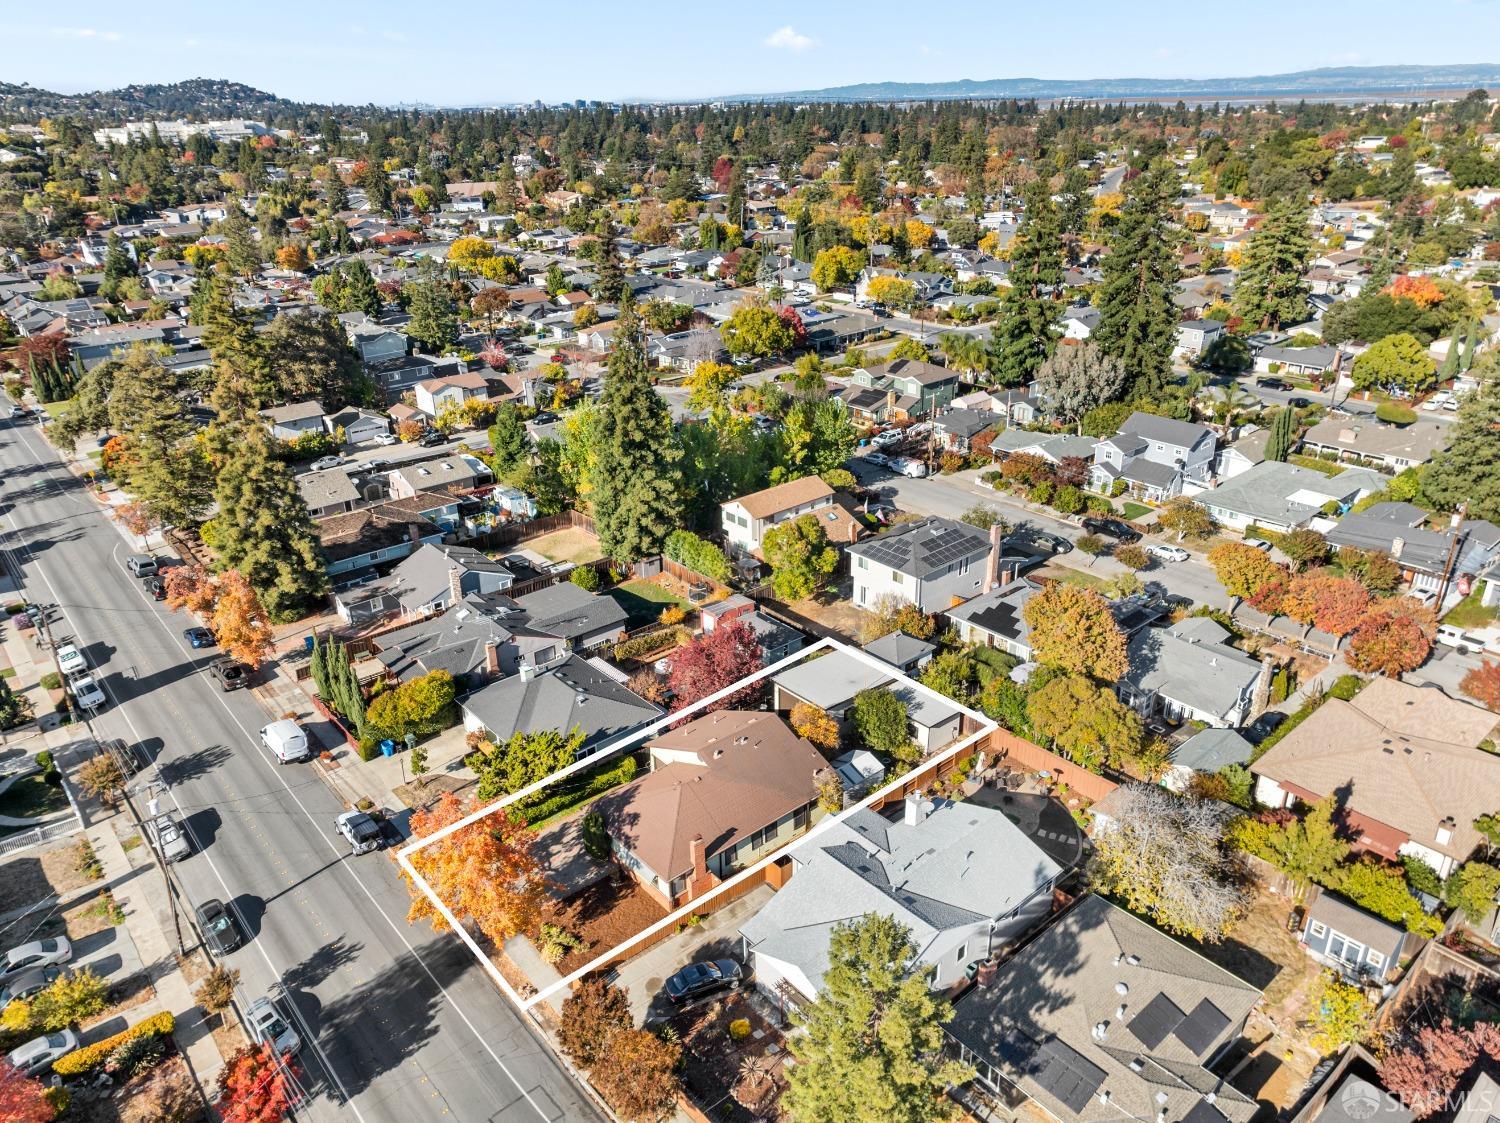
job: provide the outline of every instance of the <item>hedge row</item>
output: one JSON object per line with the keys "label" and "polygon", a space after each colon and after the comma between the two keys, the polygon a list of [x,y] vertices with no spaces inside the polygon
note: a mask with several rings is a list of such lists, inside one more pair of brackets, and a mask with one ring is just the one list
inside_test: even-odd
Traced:
{"label": "hedge row", "polygon": [[524,808],[520,814],[528,825],[539,823],[609,790],[632,780],[638,771],[634,757],[627,756],[612,768],[592,773],[579,785],[547,798],[541,802]]}
{"label": "hedge row", "polygon": [[53,1065],[52,1072],[63,1077],[82,1075],[104,1063],[117,1047],[128,1041],[146,1037],[163,1037],[171,1034],[175,1026],[174,1016],[169,1012],[160,1012],[119,1033],[78,1049],[59,1058]]}
{"label": "hedge row", "polygon": [[630,659],[640,659],[657,652],[680,645],[686,638],[685,628],[671,627],[629,639],[615,645],[613,652],[614,659],[618,662]]}

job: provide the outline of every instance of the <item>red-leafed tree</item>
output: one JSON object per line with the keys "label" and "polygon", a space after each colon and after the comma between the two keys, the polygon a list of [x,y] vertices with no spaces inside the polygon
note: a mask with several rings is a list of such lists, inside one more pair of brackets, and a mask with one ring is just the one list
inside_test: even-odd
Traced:
{"label": "red-leafed tree", "polygon": [[1500,1027],[1481,1022],[1470,1028],[1456,1027],[1446,1018],[1441,1025],[1424,1027],[1407,1044],[1389,1051],[1378,1069],[1381,1082],[1387,1089],[1398,1096],[1417,1118],[1424,1118],[1442,1109],[1482,1053],[1491,1060],[1500,1059]]}
{"label": "red-leafed tree", "polygon": [[1292,578],[1282,602],[1282,612],[1304,624],[1310,623],[1320,630],[1342,638],[1361,624],[1370,601],[1370,594],[1361,583],[1351,578],[1340,577],[1323,571],[1315,571]]}
{"label": "red-leafed tree", "polygon": [[799,349],[805,347],[807,343],[807,331],[800,315],[795,309],[789,305],[781,308],[778,314],[784,325],[791,331],[793,338],[793,349]]}
{"label": "red-leafed tree", "polygon": [[1392,677],[1413,670],[1424,662],[1430,652],[1435,628],[1435,619],[1431,610],[1409,597],[1398,597],[1381,602],[1365,616],[1350,641],[1345,659],[1353,669],[1367,673],[1377,673]]}
{"label": "red-leafed tree", "polygon": [[29,372],[42,367],[66,367],[71,359],[66,336],[58,331],[24,338],[18,342],[13,353],[15,367],[22,372]]}
{"label": "red-leafed tree", "polygon": [[27,1076],[0,1056],[0,1118],[9,1123],[49,1123],[56,1115],[52,1105],[46,1099],[44,1087],[41,1082]]}
{"label": "red-leafed tree", "polygon": [[285,1118],[296,1101],[294,1087],[284,1063],[280,1063],[268,1045],[245,1047],[231,1058],[219,1075],[215,1106],[225,1123],[277,1123]]}
{"label": "red-leafed tree", "polygon": [[[762,668],[763,658],[758,642],[748,626],[739,620],[732,620],[699,637],[678,651],[672,658],[670,684],[675,694],[672,710],[680,710],[734,684]],[[732,692],[698,712],[708,712],[735,707],[749,701],[760,688],[756,683]]]}
{"label": "red-leafed tree", "polygon": [[1500,664],[1486,660],[1466,674],[1460,685],[1461,690],[1477,700],[1490,709],[1500,711]]}

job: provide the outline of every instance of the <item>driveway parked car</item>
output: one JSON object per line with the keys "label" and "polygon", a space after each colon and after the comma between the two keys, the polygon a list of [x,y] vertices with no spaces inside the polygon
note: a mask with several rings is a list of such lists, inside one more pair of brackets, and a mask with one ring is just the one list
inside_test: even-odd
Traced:
{"label": "driveway parked car", "polygon": [[73,953],[72,947],[66,936],[29,942],[11,949],[0,963],[0,982],[5,982],[28,970],[38,967],[65,963],[72,959]]}
{"label": "driveway parked car", "polygon": [[883,467],[889,467],[891,463],[891,459],[884,454],[878,451],[870,451],[863,454],[862,459],[868,464]]}
{"label": "driveway parked car", "polygon": [[0,987],[0,1011],[13,1000],[29,998],[40,992],[63,974],[63,968],[54,964],[32,968],[22,972]]}
{"label": "driveway parked car", "polygon": [[82,708],[92,711],[106,704],[107,697],[91,675],[82,675],[70,680],[69,688],[76,703]]}
{"label": "driveway parked car", "polygon": [[271,1046],[279,1055],[297,1054],[301,1045],[300,1037],[275,1008],[269,997],[262,996],[250,1003],[246,1010],[246,1022],[257,1041]]}
{"label": "driveway parked car", "polygon": [[184,630],[184,637],[193,649],[200,649],[215,646],[216,641],[212,632],[207,627],[193,627]]}
{"label": "driveway parked car", "polygon": [[1123,522],[1116,519],[1098,518],[1089,517],[1082,520],[1082,528],[1089,533],[1107,537],[1123,542],[1135,542],[1140,540],[1141,534]]}
{"label": "driveway parked car", "polygon": [[900,444],[904,435],[900,429],[887,429],[875,435],[871,440],[871,445],[878,449],[887,449]]}
{"label": "driveway parked car", "polygon": [[57,648],[57,659],[60,670],[67,675],[76,674],[88,670],[88,662],[82,651],[75,644],[69,643]]}
{"label": "driveway parked car", "polygon": [[336,828],[351,846],[353,854],[360,855],[380,848],[383,843],[383,836],[378,823],[369,815],[360,811],[347,811],[336,818]]}
{"label": "driveway parked car", "polygon": [[245,942],[243,934],[232,914],[226,908],[222,901],[212,898],[199,905],[195,911],[198,924],[204,938],[215,955],[222,956],[237,949]]}
{"label": "driveway parked car", "polygon": [[381,433],[372,438],[371,443],[385,447],[392,446],[398,443],[399,438],[395,434],[389,433]]}
{"label": "driveway parked car", "polygon": [[36,1077],[48,1071],[57,1059],[79,1047],[79,1041],[75,1033],[68,1028],[58,1032],[45,1035],[32,1040],[9,1053],[7,1059],[12,1066],[28,1077]]}
{"label": "driveway parked car", "polygon": [[744,970],[738,962],[727,958],[692,964],[681,969],[666,980],[664,989],[670,1001],[679,1004],[725,989],[738,989],[744,979]]}
{"label": "driveway parked car", "polygon": [[1178,562],[1188,560],[1191,556],[1189,551],[1177,546],[1166,544],[1154,544],[1146,548],[1150,556],[1166,562]]}
{"label": "driveway parked car", "polygon": [[337,455],[328,455],[311,462],[310,469],[314,471],[321,471],[328,470],[339,467],[343,462],[342,456]]}

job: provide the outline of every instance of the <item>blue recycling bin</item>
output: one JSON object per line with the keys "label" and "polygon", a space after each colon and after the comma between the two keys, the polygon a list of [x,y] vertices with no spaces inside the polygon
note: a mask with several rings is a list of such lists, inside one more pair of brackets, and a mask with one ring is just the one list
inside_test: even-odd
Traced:
{"label": "blue recycling bin", "polygon": [[393,756],[395,749],[395,742],[389,739],[381,741],[379,748],[383,756],[388,757]]}
{"label": "blue recycling bin", "polygon": [[311,634],[304,636],[304,644],[305,650],[310,656],[315,649],[315,636]]}

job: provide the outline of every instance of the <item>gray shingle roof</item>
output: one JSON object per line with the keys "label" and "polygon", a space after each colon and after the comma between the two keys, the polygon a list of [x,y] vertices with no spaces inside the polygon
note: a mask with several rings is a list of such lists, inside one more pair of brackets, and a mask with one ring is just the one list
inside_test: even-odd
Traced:
{"label": "gray shingle roof", "polygon": [[814,987],[819,987],[827,965],[828,939],[834,924],[872,912],[891,916],[910,929],[921,951],[943,930],[1004,916],[1058,876],[1062,869],[1000,811],[971,804],[936,800],[924,819],[911,826],[863,809],[825,831],[818,845],[797,850],[798,871],[761,911],[744,924],[740,931],[757,951],[798,966]]}
{"label": "gray shingle roof", "polygon": [[592,749],[659,716],[663,712],[577,656],[571,656],[562,663],[527,680],[515,675],[494,682],[464,699],[463,707],[501,741],[518,732],[581,728],[586,736],[585,749]]}
{"label": "gray shingle roof", "polygon": [[1190,737],[1173,751],[1171,761],[1173,765],[1190,768],[1195,771],[1212,774],[1231,764],[1247,764],[1252,752],[1252,746],[1241,736],[1231,729],[1207,728]]}
{"label": "gray shingle roof", "polygon": [[1206,436],[1212,438],[1212,432],[1201,425],[1137,411],[1131,414],[1120,427],[1120,433],[1137,435],[1146,439],[1187,448],[1191,448]]}
{"label": "gray shingle roof", "polygon": [[[1247,1123],[1258,1105],[1202,1067],[1260,999],[1259,991],[1158,930],[1099,897],[1089,895],[1001,967],[992,985],[973,989],[959,1001],[947,1031],[1065,1123],[1120,1123],[1121,1118],[1185,1120],[1213,1094],[1212,1109],[1233,1123]],[[1167,999],[1157,1010],[1169,1014],[1168,1003],[1196,1026],[1221,1023],[1221,1031],[1204,1045],[1179,1020],[1150,1048],[1134,1033],[1135,1023],[1161,994]],[[1085,1096],[1075,1095],[1079,1083],[1069,1075],[1098,1079]],[[1102,1086],[1111,1093],[1106,1104],[1092,1094]],[[1210,1017],[1215,1008],[1223,1022]]]}
{"label": "gray shingle roof", "polygon": [[919,580],[965,559],[972,561],[986,555],[991,547],[985,532],[971,525],[933,516],[915,522],[901,525],[871,540],[850,546],[849,553],[868,557],[872,562],[890,567]]}
{"label": "gray shingle roof", "polygon": [[[1210,620],[1189,618],[1168,629],[1144,628],[1134,634],[1128,644],[1129,667],[1121,679],[1143,692],[1154,692],[1198,711],[1225,717],[1262,672],[1260,663],[1222,641],[1227,634]],[[1202,625],[1210,625],[1217,636]]]}

